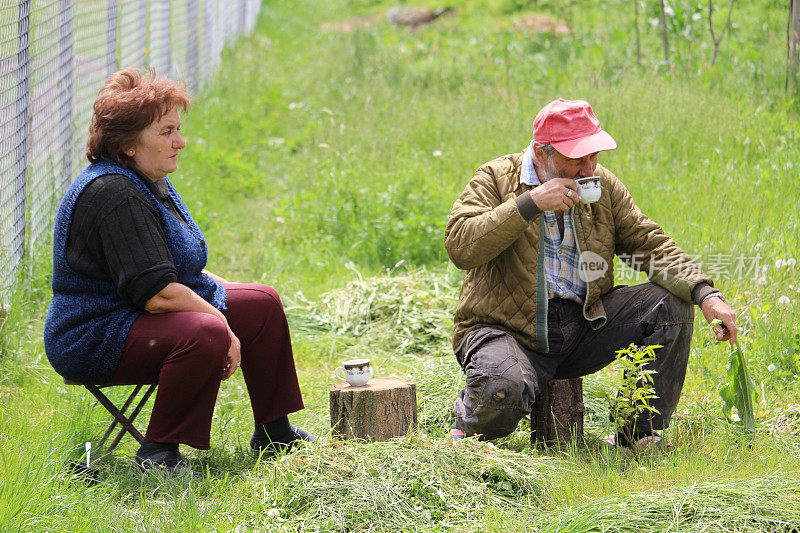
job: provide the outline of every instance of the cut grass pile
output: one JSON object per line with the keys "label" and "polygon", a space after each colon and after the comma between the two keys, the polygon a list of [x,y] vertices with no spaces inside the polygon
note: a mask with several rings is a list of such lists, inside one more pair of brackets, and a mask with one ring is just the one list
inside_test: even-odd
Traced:
{"label": "cut grass pile", "polygon": [[352,442],[334,442],[304,449],[266,467],[277,477],[274,494],[282,518],[307,530],[366,531],[378,524],[384,530],[415,530],[423,523],[455,525],[467,523],[485,507],[514,512],[532,511],[543,504],[557,466],[551,458],[519,454],[470,439],[456,450],[442,439],[431,440],[424,435],[415,435],[385,443],[363,444]]}
{"label": "cut grass pile", "polygon": [[299,303],[288,307],[287,313],[294,329],[311,335],[325,333],[360,338],[365,337],[367,344],[386,344],[397,353],[429,354],[451,344],[450,329],[457,299],[458,279],[450,268],[445,275],[423,269],[418,269],[396,275],[387,274],[365,280],[357,273],[359,279],[348,283],[342,288],[327,292],[316,302],[310,301],[301,294],[295,295]]}
{"label": "cut grass pile", "polygon": [[755,480],[696,483],[683,487],[664,487],[659,490],[602,498],[589,503],[559,510],[534,529],[543,532],[592,532],[639,533],[646,531],[764,532],[769,531],[794,532],[800,530],[800,476],[778,474]]}

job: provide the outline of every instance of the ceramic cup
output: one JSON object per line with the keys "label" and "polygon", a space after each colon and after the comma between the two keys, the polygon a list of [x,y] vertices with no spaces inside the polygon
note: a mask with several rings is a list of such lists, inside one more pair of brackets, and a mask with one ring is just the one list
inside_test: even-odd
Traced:
{"label": "ceramic cup", "polygon": [[[355,359],[342,362],[342,366],[336,368],[335,375],[341,379],[347,381],[350,386],[356,387],[366,385],[372,376],[369,359]],[[344,375],[339,375],[341,370]]]}
{"label": "ceramic cup", "polygon": [[580,202],[586,204],[596,202],[601,196],[602,190],[599,176],[593,176],[591,177],[580,178],[576,180],[578,187],[578,195]]}

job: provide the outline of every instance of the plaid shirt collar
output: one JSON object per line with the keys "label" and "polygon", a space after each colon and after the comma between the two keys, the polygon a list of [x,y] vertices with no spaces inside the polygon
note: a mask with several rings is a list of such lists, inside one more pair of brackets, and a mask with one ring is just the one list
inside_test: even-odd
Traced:
{"label": "plaid shirt collar", "polygon": [[[578,249],[576,245],[575,236],[572,224],[572,209],[564,218],[564,237],[560,234],[555,213],[551,211],[542,211],[544,232],[545,258],[545,271],[547,279],[548,293],[548,298],[558,297],[572,300],[583,305],[586,292],[586,284],[580,277]],[[533,140],[524,153],[520,178],[521,183],[531,186],[537,186],[542,185],[532,161],[533,145]]]}

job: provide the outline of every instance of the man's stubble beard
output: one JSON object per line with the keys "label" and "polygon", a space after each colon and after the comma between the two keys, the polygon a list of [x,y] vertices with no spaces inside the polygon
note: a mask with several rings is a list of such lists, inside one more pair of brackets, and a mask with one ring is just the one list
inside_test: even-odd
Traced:
{"label": "man's stubble beard", "polygon": [[565,178],[570,177],[565,175],[555,167],[554,157],[552,155],[546,157],[545,163],[542,168],[544,176],[543,177],[542,183],[558,178]]}

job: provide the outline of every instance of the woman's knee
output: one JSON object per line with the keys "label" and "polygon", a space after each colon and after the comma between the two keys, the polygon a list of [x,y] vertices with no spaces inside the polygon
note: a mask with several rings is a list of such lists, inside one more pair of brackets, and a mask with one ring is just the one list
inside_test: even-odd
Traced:
{"label": "woman's knee", "polygon": [[213,315],[205,313],[193,313],[190,322],[187,326],[189,336],[189,342],[193,349],[194,353],[211,363],[221,363],[225,360],[230,344],[230,339],[227,326],[221,319]]}
{"label": "woman's knee", "polygon": [[251,316],[279,313],[283,315],[284,311],[282,302],[278,293],[273,287],[262,284],[244,284],[234,289],[229,290],[229,306],[246,306],[246,309]]}
{"label": "woman's knee", "polygon": [[261,285],[258,292],[262,295],[259,298],[263,305],[272,311],[278,311],[283,313],[283,304],[277,290],[270,286],[265,285]]}

